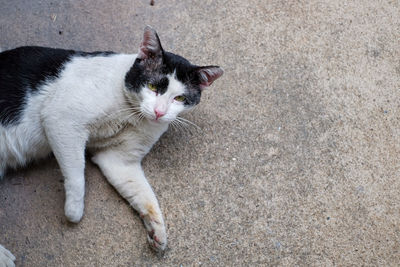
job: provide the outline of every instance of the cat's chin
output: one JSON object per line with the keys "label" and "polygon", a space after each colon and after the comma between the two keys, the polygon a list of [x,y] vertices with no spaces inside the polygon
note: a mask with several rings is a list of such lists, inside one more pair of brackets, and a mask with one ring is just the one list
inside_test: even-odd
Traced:
{"label": "cat's chin", "polygon": [[168,124],[171,122],[169,121],[161,119],[149,118],[148,119],[147,117],[147,121],[153,124],[160,125]]}

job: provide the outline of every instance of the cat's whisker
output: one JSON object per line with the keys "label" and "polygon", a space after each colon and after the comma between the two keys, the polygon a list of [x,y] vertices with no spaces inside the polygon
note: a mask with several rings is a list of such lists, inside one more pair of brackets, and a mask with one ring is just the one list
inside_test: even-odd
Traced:
{"label": "cat's whisker", "polygon": [[140,121],[140,115],[141,115],[143,114],[139,111],[137,111],[132,113],[126,118],[124,119],[127,120],[128,120],[132,118],[133,117],[134,117],[138,120],[136,121]]}
{"label": "cat's whisker", "polygon": [[143,119],[144,121],[144,117],[145,118],[143,113],[140,113],[139,116],[139,121],[140,123]]}
{"label": "cat's whisker", "polygon": [[180,130],[179,126],[178,128],[178,123],[174,120],[175,121],[171,121],[170,125],[173,126],[174,129],[176,130]]}
{"label": "cat's whisker", "polygon": [[196,129],[201,130],[201,128],[199,126],[192,122],[182,117],[177,117],[177,120],[187,124],[189,124],[195,127]]}
{"label": "cat's whisker", "polygon": [[187,128],[188,127],[185,127],[181,124],[176,121],[174,122],[175,128],[178,132],[181,132],[185,134],[189,131]]}
{"label": "cat's whisker", "polygon": [[129,112],[129,116],[133,113],[141,113],[141,112],[138,107],[131,107],[127,108],[121,109],[109,114],[106,114],[105,118],[109,118],[113,116],[119,116],[117,115],[125,112]]}
{"label": "cat's whisker", "polygon": [[116,111],[112,113],[106,114],[106,118],[111,117],[109,116],[117,115],[117,114],[133,110],[132,108],[124,108],[126,109],[121,109]]}
{"label": "cat's whisker", "polygon": [[183,121],[177,119],[172,122],[176,127],[176,129],[177,129],[185,133],[193,134],[193,132],[191,130],[190,125]]}
{"label": "cat's whisker", "polygon": [[174,130],[177,130],[176,126],[173,120],[170,124]]}

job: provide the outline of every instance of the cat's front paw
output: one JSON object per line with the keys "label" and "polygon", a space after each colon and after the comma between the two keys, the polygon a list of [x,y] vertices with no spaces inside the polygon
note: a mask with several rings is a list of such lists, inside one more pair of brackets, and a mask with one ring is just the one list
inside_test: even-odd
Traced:
{"label": "cat's front paw", "polygon": [[83,215],[84,207],[84,200],[78,201],[71,200],[67,198],[66,202],[65,203],[65,215],[70,222],[77,223],[80,221]]}
{"label": "cat's front paw", "polygon": [[0,246],[0,267],[15,267],[15,266],[14,262],[16,258],[15,257],[11,252],[6,249],[1,245]]}
{"label": "cat's front paw", "polygon": [[148,230],[148,233],[147,238],[152,249],[153,249],[158,252],[161,252],[165,250],[167,245],[167,236],[165,228],[165,226],[161,224],[157,223],[152,223],[150,229],[152,230]]}
{"label": "cat's front paw", "polygon": [[150,213],[140,215],[143,221],[148,234],[147,233],[147,238],[152,249],[153,249],[158,252],[161,252],[165,250],[167,245],[167,236],[165,226],[161,216],[157,216],[157,215],[151,212],[153,210],[150,210]]}

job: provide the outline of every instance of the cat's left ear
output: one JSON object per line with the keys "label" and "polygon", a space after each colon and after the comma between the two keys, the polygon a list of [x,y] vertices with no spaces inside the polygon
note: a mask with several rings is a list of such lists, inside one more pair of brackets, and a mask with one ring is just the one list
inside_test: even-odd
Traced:
{"label": "cat's left ear", "polygon": [[200,89],[202,90],[208,87],[217,79],[222,76],[224,72],[222,68],[218,66],[203,66],[205,67],[200,67],[196,70],[199,76],[200,84]]}
{"label": "cat's left ear", "polygon": [[142,41],[140,45],[138,56],[138,58],[143,59],[153,59],[161,57],[163,52],[163,48],[162,48],[160,40],[156,32],[153,28],[148,25],[147,25],[144,30],[143,40]]}

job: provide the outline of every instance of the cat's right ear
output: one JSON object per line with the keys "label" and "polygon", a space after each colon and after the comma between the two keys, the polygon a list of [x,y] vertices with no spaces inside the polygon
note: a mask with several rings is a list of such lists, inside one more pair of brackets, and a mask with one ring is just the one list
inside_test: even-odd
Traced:
{"label": "cat's right ear", "polygon": [[138,58],[142,59],[143,60],[150,59],[154,59],[161,58],[163,51],[159,38],[156,32],[153,28],[148,25],[147,25],[144,30],[143,40],[142,41],[139,49]]}

